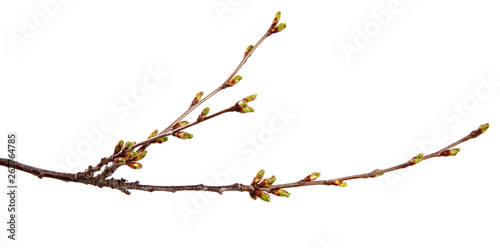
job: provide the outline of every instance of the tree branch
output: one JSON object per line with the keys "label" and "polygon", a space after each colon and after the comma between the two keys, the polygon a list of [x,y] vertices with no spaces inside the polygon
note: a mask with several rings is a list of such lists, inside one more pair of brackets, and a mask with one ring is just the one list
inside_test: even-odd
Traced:
{"label": "tree branch", "polygon": [[[36,176],[40,178],[46,177],[64,181],[87,184],[102,187],[107,187],[116,189],[130,195],[129,190],[150,191],[148,192],[159,191],[171,192],[184,191],[201,191],[216,192],[220,194],[224,192],[230,191],[249,192],[251,197],[255,199],[258,197],[268,202],[270,198],[266,192],[281,196],[287,197],[291,194],[282,189],[289,188],[319,185],[331,185],[343,187],[347,185],[345,181],[357,179],[377,177],[389,172],[402,169],[428,159],[439,157],[455,156],[461,149],[454,147],[464,142],[477,137],[483,133],[489,128],[489,124],[484,124],[463,138],[433,153],[426,155],[420,154],[412,158],[407,162],[402,164],[381,170],[377,169],[368,173],[354,175],[325,180],[315,180],[321,175],[317,171],[296,182],[272,185],[276,179],[273,175],[271,178],[263,179],[264,171],[260,171],[249,185],[237,183],[229,185],[219,186],[209,186],[201,184],[195,185],[165,186],[143,185],[137,181],[133,182],[128,182],[124,179],[107,179],[107,175],[88,176],[80,172],[75,174],[58,172],[37,168],[32,166],[13,161],[8,159],[0,158],[0,165],[17,169]],[[113,163],[114,167],[117,164]]]}

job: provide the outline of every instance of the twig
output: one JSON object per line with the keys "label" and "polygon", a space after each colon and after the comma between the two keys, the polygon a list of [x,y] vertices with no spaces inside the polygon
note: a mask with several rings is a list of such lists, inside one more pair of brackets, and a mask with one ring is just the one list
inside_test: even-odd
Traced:
{"label": "twig", "polygon": [[281,196],[287,196],[291,195],[283,189],[289,188],[319,185],[331,185],[343,187],[347,185],[345,181],[357,179],[378,177],[386,173],[405,168],[416,164],[424,160],[439,157],[455,156],[461,149],[454,147],[464,142],[477,137],[483,133],[489,128],[489,124],[484,124],[463,138],[433,153],[426,155],[420,154],[412,158],[407,162],[396,166],[381,170],[378,169],[368,173],[348,176],[325,180],[316,180],[321,174],[317,172],[313,173],[298,181],[290,183],[278,184],[272,185],[276,179],[273,175],[271,178],[263,179],[264,171],[261,170],[249,185],[237,183],[229,185],[219,186],[209,186],[201,184],[195,185],[165,186],[144,185],[137,182],[128,182],[123,179],[107,179],[104,177],[84,177],[79,173],[74,174],[57,172],[34,167],[10,160],[2,158],[0,158],[0,165],[8,167],[14,165],[16,169],[32,174],[40,178],[47,177],[69,182],[83,183],[100,187],[107,187],[116,189],[128,194],[130,194],[129,190],[150,191],[148,192],[159,191],[173,192],[182,191],[204,191],[221,193],[229,191],[249,192],[251,197],[255,199],[258,197],[265,201],[270,201],[270,197],[266,192]]}

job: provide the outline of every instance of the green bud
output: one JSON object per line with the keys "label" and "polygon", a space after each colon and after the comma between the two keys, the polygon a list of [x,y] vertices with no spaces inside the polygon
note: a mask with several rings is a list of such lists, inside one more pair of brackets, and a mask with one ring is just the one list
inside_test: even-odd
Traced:
{"label": "green bud", "polygon": [[[381,174],[376,174],[373,176],[371,177],[376,177],[381,176],[385,173],[379,173]],[[370,173],[374,173],[382,170],[379,169],[377,169],[373,171]]]}
{"label": "green bud", "polygon": [[[333,180],[333,185],[338,186],[342,185],[344,182],[345,181],[339,180],[335,180],[334,182]],[[346,183],[345,185],[347,185]]]}
{"label": "green bud", "polygon": [[253,107],[248,106],[244,107],[239,107],[236,111],[240,113],[247,113],[256,111],[252,108]]}
{"label": "green bud", "polygon": [[175,136],[181,139],[190,139],[194,136],[192,134],[185,132],[184,132],[180,131],[182,132],[177,132],[176,131]]}
{"label": "green bud", "polygon": [[259,183],[262,180],[265,173],[265,171],[264,170],[260,170],[256,175],[254,178],[252,183],[255,184]]}
{"label": "green bud", "polygon": [[133,143],[131,142],[126,142],[124,145],[124,150],[130,150],[133,145]]}
{"label": "green bud", "polygon": [[149,136],[148,139],[153,137],[157,136],[158,132],[158,129],[154,130]]}
{"label": "green bud", "polygon": [[270,200],[270,195],[266,193],[261,191],[257,191],[256,194],[256,196],[260,198],[262,200],[268,202],[270,202],[271,198]]}
{"label": "green bud", "polygon": [[122,140],[121,139],[115,147],[114,151],[114,155],[115,154],[119,153],[122,149],[124,145],[124,141]]}
{"label": "green bud", "polygon": [[164,142],[168,141],[168,137],[160,137],[162,138],[158,138],[156,141],[156,143],[160,144]]}
{"label": "green bud", "polygon": [[481,133],[487,132],[486,131],[489,127],[489,123],[487,123],[482,125],[481,125],[479,129],[481,130]]}
{"label": "green bud", "polygon": [[347,185],[348,184],[344,181],[339,185],[337,186],[342,187],[346,187]]}
{"label": "green bud", "polygon": [[243,100],[247,100],[245,101],[250,102],[256,99],[257,95],[258,94],[255,94],[248,96],[242,99]]}
{"label": "green bud", "polygon": [[422,154],[424,153],[421,153],[419,154],[408,161],[409,164],[412,165],[416,164],[420,162],[421,162],[422,159],[424,155]]}
{"label": "green bud", "polygon": [[114,162],[120,165],[125,164],[126,162],[126,158],[120,157],[117,158],[116,159],[115,157]]}
{"label": "green bud", "polygon": [[278,11],[275,15],[275,17],[273,21],[273,25],[276,25],[280,20],[281,15],[281,11]]}
{"label": "green bud", "polygon": [[178,123],[173,127],[173,129],[177,129],[177,128],[185,126],[189,124],[189,122],[187,121],[182,121]]}
{"label": "green bud", "polygon": [[272,33],[276,33],[280,32],[285,29],[287,25],[285,24],[287,23],[281,23],[277,25],[272,31]]}
{"label": "green bud", "polygon": [[129,167],[133,169],[140,169],[142,168],[142,164],[138,162],[135,162],[128,164]]}
{"label": "green bud", "polygon": [[287,190],[280,189],[274,189],[270,192],[273,194],[281,197],[287,197],[287,199],[290,195],[291,194],[286,191]]}
{"label": "green bud", "polygon": [[141,151],[143,152],[139,152],[134,155],[136,156],[131,157],[131,159],[129,160],[134,161],[138,161],[142,159],[147,155],[147,151]]}
{"label": "green bud", "polygon": [[247,107],[248,100],[247,102],[244,98],[243,100],[238,101],[236,105],[241,108],[246,107]]}
{"label": "green bud", "polygon": [[246,49],[244,55],[245,56],[252,50],[254,46],[253,45],[249,45]]}
{"label": "green bud", "polygon": [[276,181],[276,177],[274,175],[270,178],[269,178],[262,180],[259,184],[260,187],[263,187],[270,186]]}
{"label": "green bud", "polygon": [[236,85],[242,78],[241,76],[237,75],[238,76],[234,76],[227,84],[227,87],[230,87]]}
{"label": "green bud", "polygon": [[313,181],[317,179],[321,174],[318,172],[314,172],[316,173],[313,173],[304,178],[303,181],[309,182],[307,181]]}
{"label": "green bud", "polygon": [[460,153],[460,148],[453,148],[455,149],[448,150],[441,153],[442,156],[454,156],[458,154],[459,151]]}
{"label": "green bud", "polygon": [[209,107],[205,107],[207,108],[204,108],[198,117],[197,121],[201,121],[204,120],[209,113],[210,108]]}
{"label": "green bud", "polygon": [[137,155],[137,152],[129,151],[131,152],[127,152],[124,156],[126,158],[131,158]]}
{"label": "green bud", "polygon": [[194,105],[198,103],[198,102],[202,97],[204,93],[201,91],[199,92],[198,92],[192,102],[192,105]]}

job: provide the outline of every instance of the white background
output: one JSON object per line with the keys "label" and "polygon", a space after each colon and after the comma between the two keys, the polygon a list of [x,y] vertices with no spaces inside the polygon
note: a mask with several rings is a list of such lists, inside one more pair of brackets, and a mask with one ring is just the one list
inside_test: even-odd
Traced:
{"label": "white background", "polygon": [[[497,247],[500,220],[498,151],[499,139],[500,45],[498,3],[494,1],[385,1],[249,1],[223,0],[166,2],[162,1],[82,1],[52,2],[48,11],[44,6],[48,1],[3,1],[0,5],[0,70],[2,119],[0,129],[5,144],[7,132],[18,132],[18,161],[37,167],[68,172],[81,171],[111,153],[118,139],[141,141],[154,129],[162,129],[184,111],[198,91],[210,92],[223,82],[239,62],[246,47],[254,43],[264,34],[278,9],[288,26],[283,32],[272,36],[262,44],[239,73],[245,78],[236,86],[222,92],[203,105],[219,110],[250,94],[259,93],[258,99],[250,104],[257,112],[243,115],[231,113],[189,129],[195,138],[187,141],[171,138],[167,143],[150,147],[142,170],[120,169],[114,176],[156,185],[249,183],[259,168],[277,177],[276,183],[292,182],[318,170],[325,179],[367,172],[404,162],[420,152],[432,152],[457,140],[488,121],[492,126],[485,135],[460,145],[461,151],[457,157],[431,159],[411,168],[374,179],[349,181],[346,188],[320,186],[290,189],[291,198],[272,197],[271,202],[252,201],[246,193],[194,193],[134,192],[129,196],[114,190],[35,177],[19,171],[17,242],[6,239],[7,199],[5,192],[0,196],[0,247],[82,247],[111,245],[125,247],[258,247]],[[149,89],[144,88],[143,81],[151,76],[150,68],[170,73],[149,81]],[[347,57],[341,48],[348,46],[358,50]],[[7,171],[2,169],[0,183],[6,187]],[[98,130],[102,121],[111,123],[111,128]],[[193,122],[201,108],[186,119]],[[1,156],[6,157],[6,144],[2,146]],[[133,104],[128,106],[123,99],[128,96]]]}

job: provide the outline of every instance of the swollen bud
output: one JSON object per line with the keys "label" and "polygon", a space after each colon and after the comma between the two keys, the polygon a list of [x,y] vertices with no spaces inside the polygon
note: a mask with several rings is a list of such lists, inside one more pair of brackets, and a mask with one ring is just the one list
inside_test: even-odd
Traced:
{"label": "swollen bud", "polygon": [[247,100],[245,101],[250,102],[256,99],[257,95],[258,94],[255,94],[248,96],[242,99],[243,100]]}
{"label": "swollen bud", "polygon": [[454,156],[460,152],[460,148],[453,148],[455,149],[447,150],[441,153],[442,156]]}
{"label": "swollen bud", "polygon": [[201,91],[199,92],[198,92],[192,102],[192,105],[195,105],[202,97],[204,93]]}
{"label": "swollen bud", "polygon": [[164,142],[168,141],[168,137],[160,137],[162,138],[158,138],[156,141],[156,143],[160,144]]}
{"label": "swollen bud", "polygon": [[153,137],[157,136],[158,132],[158,129],[154,130],[149,136],[148,139]]}
{"label": "swollen bud", "polygon": [[114,154],[116,154],[121,151],[124,145],[124,141],[122,140],[120,140],[117,145],[116,145],[114,150]]}
{"label": "swollen bud", "polygon": [[[381,174],[376,174],[373,176],[371,177],[376,177],[381,176],[385,173],[379,173]],[[373,171],[370,173],[375,173],[381,171],[380,169],[377,169]]]}
{"label": "swollen bud", "polygon": [[333,183],[333,185],[341,187],[346,187],[347,185],[348,184],[344,181],[340,180],[335,180]]}
{"label": "swollen bud", "polygon": [[276,33],[280,32],[285,29],[287,25],[285,24],[287,23],[281,23],[279,24],[275,27],[273,28],[272,33]]}
{"label": "swollen bud", "polygon": [[242,78],[242,77],[238,75],[234,77],[228,82],[227,83],[227,87],[230,87],[236,85]]}
{"label": "swollen bud", "polygon": [[130,150],[132,146],[133,146],[135,142],[126,142],[124,145],[124,150]]}
{"label": "swollen bud", "polygon": [[313,173],[304,178],[303,181],[309,182],[307,181],[313,181],[317,179],[321,174],[318,172],[314,172],[316,173]]}
{"label": "swollen bud", "polygon": [[122,165],[126,163],[126,159],[122,157],[117,157],[119,158],[116,158],[115,157],[114,162],[120,165]]}
{"label": "swollen bud", "polygon": [[128,164],[129,167],[133,169],[140,169],[142,168],[142,164],[138,162],[135,162]]}
{"label": "swollen bud", "polygon": [[286,190],[280,189],[275,189],[271,190],[271,193],[278,196],[282,197],[286,197],[288,198],[290,196],[290,192],[289,194]]}
{"label": "swollen bud", "polygon": [[201,121],[205,119],[205,118],[208,114],[210,109],[211,108],[208,107],[204,108],[198,117],[197,121]]}
{"label": "swollen bud", "polygon": [[137,155],[137,152],[129,151],[131,152],[127,152],[124,156],[126,158],[131,158]]}
{"label": "swollen bud", "polygon": [[130,160],[133,161],[138,161],[142,159],[147,155],[147,151],[144,151],[136,153],[133,157],[132,156]]}
{"label": "swollen bud", "polygon": [[259,183],[259,187],[263,187],[270,186],[276,181],[276,177],[274,175],[270,178],[268,178],[263,180]]}
{"label": "swollen bud", "polygon": [[419,154],[408,161],[409,165],[413,165],[418,163],[421,162],[422,159],[424,155],[422,154],[424,153],[421,153]]}
{"label": "swollen bud", "polygon": [[254,46],[253,45],[249,45],[246,49],[244,55],[245,56],[252,50]]}
{"label": "swollen bud", "polygon": [[261,181],[263,177],[265,172],[264,170],[260,170],[256,175],[253,180],[252,183],[252,184],[256,184],[260,182]]}
{"label": "swollen bud", "polygon": [[186,132],[182,132],[183,131],[179,132],[176,132],[174,135],[179,138],[182,139],[190,139],[194,136],[191,134]]}
{"label": "swollen bud", "polygon": [[271,202],[269,201],[271,200],[269,194],[266,193],[261,191],[256,191],[256,196],[262,200],[267,202]]}
{"label": "swollen bud", "polygon": [[278,11],[275,15],[275,17],[272,24],[273,26],[275,25],[280,21],[281,11]]}
{"label": "swollen bud", "polygon": [[177,128],[185,126],[189,124],[189,122],[187,121],[182,121],[178,123],[173,127],[173,129],[177,129]]}
{"label": "swollen bud", "polygon": [[472,131],[470,135],[472,137],[470,138],[475,138],[482,134],[482,133],[486,132],[486,131],[489,127],[489,123],[487,123],[482,125],[476,130]]}
{"label": "swollen bud", "polygon": [[236,111],[240,113],[247,113],[256,111],[252,108],[253,107],[247,106],[243,107],[239,107]]}

